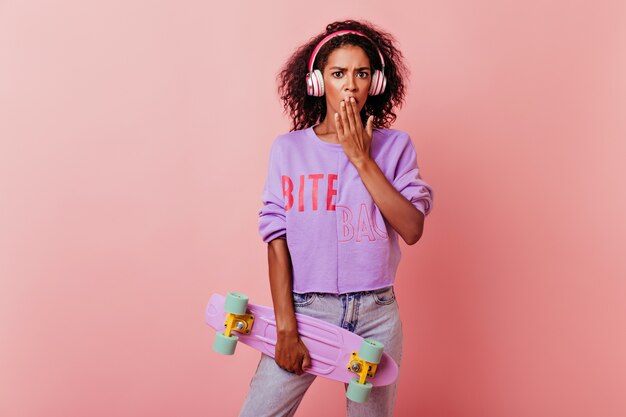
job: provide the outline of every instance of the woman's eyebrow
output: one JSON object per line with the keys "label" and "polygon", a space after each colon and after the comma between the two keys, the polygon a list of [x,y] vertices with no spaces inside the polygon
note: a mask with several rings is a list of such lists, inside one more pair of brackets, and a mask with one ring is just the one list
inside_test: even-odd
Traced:
{"label": "woman's eyebrow", "polygon": [[[345,68],[337,66],[334,66],[329,69],[336,69],[344,71],[348,69],[346,68]],[[356,70],[360,70],[358,71],[365,70],[370,70],[370,67],[365,66],[365,67],[356,68]]]}

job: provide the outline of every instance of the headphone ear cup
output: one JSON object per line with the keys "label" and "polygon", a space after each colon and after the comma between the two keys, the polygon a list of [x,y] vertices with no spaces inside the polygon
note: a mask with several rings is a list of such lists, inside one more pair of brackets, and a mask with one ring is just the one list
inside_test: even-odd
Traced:
{"label": "headphone ear cup", "polygon": [[324,87],[323,76],[319,69],[316,69],[312,72],[308,73],[306,77],[307,87],[307,94],[311,96],[319,97],[323,96],[325,91]]}
{"label": "headphone ear cup", "polygon": [[369,95],[373,96],[378,95],[383,93],[385,89],[387,81],[385,75],[379,70],[375,70],[373,74],[369,91]]}

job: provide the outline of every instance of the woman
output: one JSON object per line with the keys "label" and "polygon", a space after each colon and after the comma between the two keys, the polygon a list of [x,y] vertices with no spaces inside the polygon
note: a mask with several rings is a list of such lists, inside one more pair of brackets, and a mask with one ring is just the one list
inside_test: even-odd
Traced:
{"label": "woman", "polygon": [[[404,100],[406,69],[392,36],[369,23],[349,20],[332,23],[320,34],[298,49],[286,63],[279,76],[279,92],[293,124],[290,132],[276,138],[270,152],[268,176],[263,192],[263,206],[260,211],[259,231],[268,248],[269,277],[277,325],[277,339],[275,360],[263,354],[240,416],[292,416],[315,376],[304,372],[311,364],[310,354],[298,334],[295,312],[311,315],[383,343],[386,351],[400,366],[402,351],[402,331],[393,285],[400,254],[398,235],[411,246],[422,236],[424,219],[432,208],[432,189],[419,176],[415,150],[408,133],[388,128],[395,119],[394,108]],[[366,404],[347,401],[348,416],[391,416],[397,389],[394,385],[374,387]]]}

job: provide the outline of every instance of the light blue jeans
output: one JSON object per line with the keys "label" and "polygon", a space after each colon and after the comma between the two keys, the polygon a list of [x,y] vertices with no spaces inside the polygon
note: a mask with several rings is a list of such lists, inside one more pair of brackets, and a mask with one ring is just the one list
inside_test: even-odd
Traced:
{"label": "light blue jeans", "polygon": [[[386,351],[400,366],[402,355],[402,327],[393,287],[389,287],[384,289],[339,295],[323,293],[293,294],[294,304],[296,312],[321,319],[349,330],[365,338],[371,338],[383,343]],[[240,413],[240,417],[281,417],[294,415],[306,391],[315,379],[315,375],[305,373],[299,376],[284,370],[277,366],[273,358],[262,353],[257,370],[250,384],[250,388]],[[392,416],[396,397],[397,382],[391,385],[373,388],[368,400],[363,404],[347,400],[347,417],[385,417]]]}

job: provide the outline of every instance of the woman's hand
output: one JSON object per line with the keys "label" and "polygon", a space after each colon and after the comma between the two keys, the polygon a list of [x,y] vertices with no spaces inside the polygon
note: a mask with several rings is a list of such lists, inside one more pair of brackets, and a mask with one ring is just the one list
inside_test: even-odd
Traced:
{"label": "woman's hand", "polygon": [[348,101],[341,101],[340,106],[340,114],[335,113],[335,122],[338,139],[346,155],[355,166],[361,165],[371,159],[370,150],[372,140],[373,122],[373,116],[368,117],[365,129],[362,124],[357,105],[353,97]]}
{"label": "woman's hand", "polygon": [[305,369],[311,366],[310,356],[308,350],[297,334],[282,335],[278,334],[276,347],[275,348],[275,360],[278,366],[286,371],[301,375]]}

